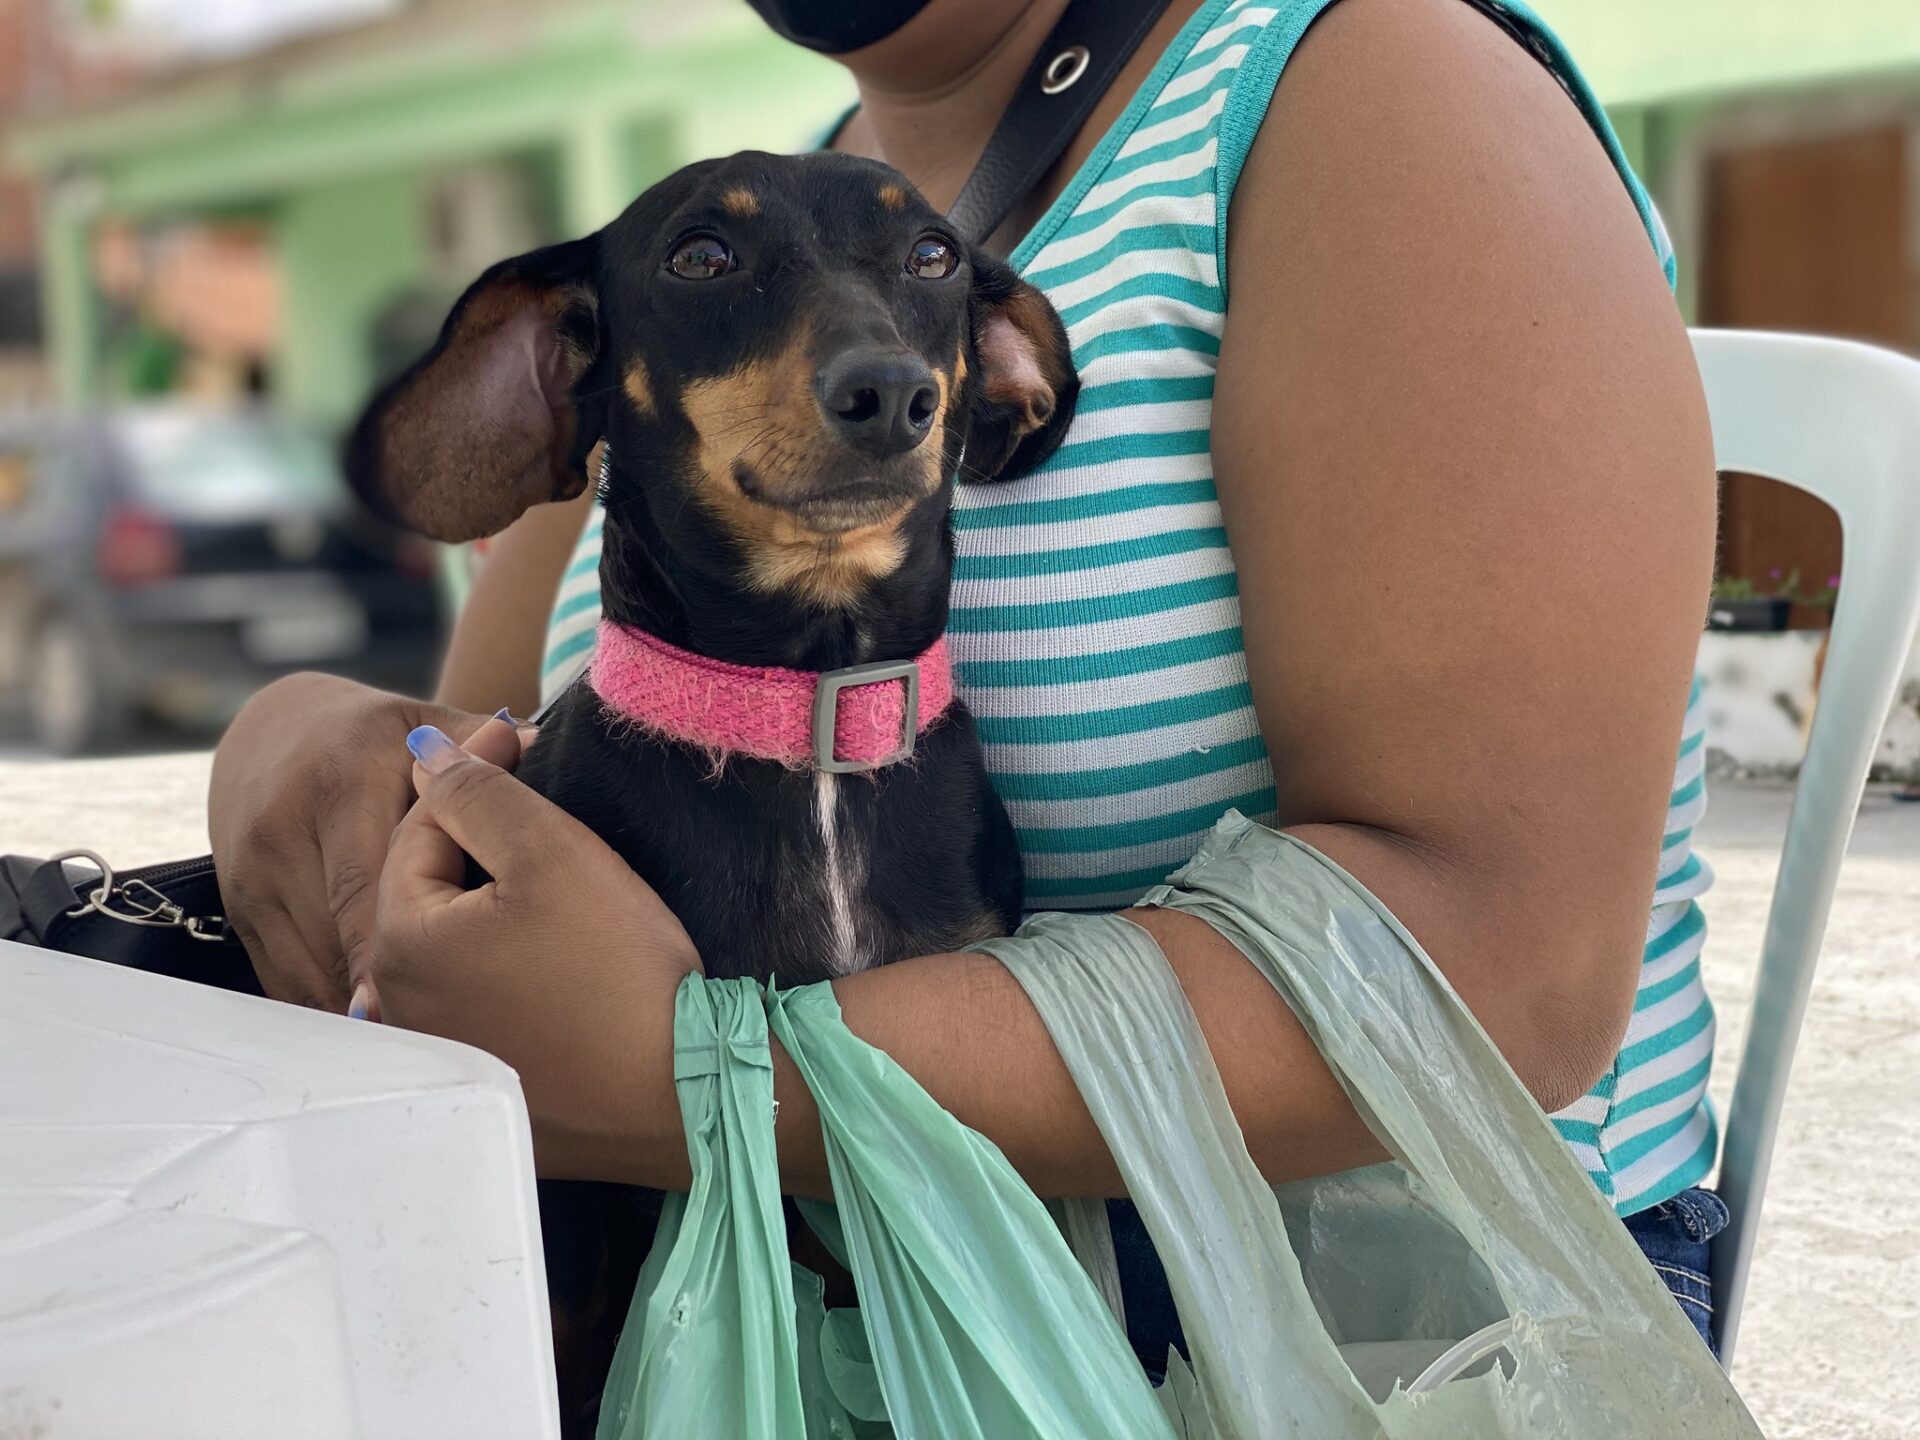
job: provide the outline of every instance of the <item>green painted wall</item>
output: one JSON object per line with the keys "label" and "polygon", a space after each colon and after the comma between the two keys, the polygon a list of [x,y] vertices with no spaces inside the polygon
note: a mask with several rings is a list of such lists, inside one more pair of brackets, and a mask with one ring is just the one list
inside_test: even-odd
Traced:
{"label": "green painted wall", "polygon": [[88,269],[89,224],[72,214],[56,195],[49,194],[39,208],[40,288],[44,339],[58,395],[71,404],[95,394],[101,347],[99,299]]}
{"label": "green painted wall", "polygon": [[850,86],[836,66],[779,41],[734,4],[692,21],[677,15],[657,39],[640,19],[648,0],[618,0],[531,11],[524,44],[507,47],[454,31],[407,51],[375,50],[289,71],[258,84],[218,70],[96,112],[53,118],[22,127],[7,138],[12,161],[30,172],[79,175],[87,211],[66,210],[43,225],[48,341],[63,395],[78,400],[101,385],[97,304],[87,281],[86,237],[93,217],[164,219],[245,207],[276,216],[286,290],[284,340],[275,368],[277,390],[291,405],[327,419],[343,417],[363,399],[373,360],[368,328],[384,306],[421,280],[456,281],[466,277],[428,276],[421,191],[426,179],[450,167],[509,158],[535,175],[543,198],[539,226],[557,236],[584,233],[610,220],[645,186],[681,162],[750,145],[779,149],[805,145],[846,101]]}
{"label": "green painted wall", "polygon": [[[287,291],[286,338],[277,368],[282,394],[297,407],[337,417],[356,405],[370,375],[369,323],[404,288],[426,277],[420,182],[444,167],[510,156],[539,176],[544,226],[556,235],[581,233],[609,220],[643,186],[680,162],[748,147],[791,149],[808,143],[851,96],[845,76],[829,62],[776,41],[733,0],[690,13],[674,0],[577,0],[531,8],[523,42],[508,47],[451,26],[409,49],[374,48],[252,81],[214,72],[95,113],[52,118],[19,128],[8,141],[14,163],[42,174],[73,173],[94,214],[163,217],[255,206],[279,217]],[[1631,159],[1658,198],[1690,130],[1728,98],[1870,84],[1920,87],[1920,0],[1535,0],[1611,108]],[[99,383],[98,307],[86,281],[86,214],[49,206],[43,230],[48,340],[63,393],[77,399]],[[1691,307],[1693,270],[1682,255],[1682,305]]]}
{"label": "green painted wall", "polygon": [[1766,88],[1815,86],[1920,71],[1920,0],[1533,0],[1533,7],[1565,41],[1601,97],[1612,106]]}
{"label": "green painted wall", "polygon": [[279,210],[276,232],[283,264],[285,320],[277,369],[277,392],[295,412],[327,420],[344,420],[362,401],[373,380],[371,328],[381,309],[424,277],[426,246],[416,178],[405,173],[340,182],[306,189],[288,198]]}

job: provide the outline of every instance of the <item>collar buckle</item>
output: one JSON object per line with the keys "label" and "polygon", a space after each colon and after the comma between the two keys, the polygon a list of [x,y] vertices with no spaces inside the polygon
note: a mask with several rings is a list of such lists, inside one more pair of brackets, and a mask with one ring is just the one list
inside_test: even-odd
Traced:
{"label": "collar buckle", "polygon": [[[863,664],[820,673],[816,681],[812,717],[812,762],[821,772],[836,774],[867,772],[900,762],[913,754],[919,729],[920,669],[916,660]],[[905,683],[901,744],[896,751],[872,760],[835,758],[835,744],[839,697],[843,690],[897,680]]]}

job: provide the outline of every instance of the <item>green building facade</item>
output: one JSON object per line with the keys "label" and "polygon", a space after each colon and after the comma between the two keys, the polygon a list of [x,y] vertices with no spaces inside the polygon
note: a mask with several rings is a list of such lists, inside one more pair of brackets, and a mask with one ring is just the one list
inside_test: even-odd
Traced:
{"label": "green building facade", "polygon": [[391,307],[411,293],[444,294],[498,254],[474,256],[466,275],[447,275],[433,200],[449,179],[480,174],[511,180],[526,244],[583,233],[614,217],[650,181],[691,159],[741,148],[800,145],[849,99],[849,84],[834,66],[776,41],[740,3],[682,6],[658,0],[504,5],[481,0],[418,0],[397,18],[155,82],[102,107],[38,120],[11,135],[10,160],[42,179],[42,286],[49,356],[61,395],[76,402],[105,395],[103,313],[90,276],[90,233],[106,219],[144,223],[232,217],[266,222],[283,286],[280,348],[272,366],[274,399],[301,415],[338,422],[362,400],[380,365],[378,326]]}
{"label": "green building facade", "polygon": [[[105,217],[150,221],[238,214],[268,222],[284,285],[281,351],[273,367],[274,396],[290,408],[328,420],[344,418],[379,372],[377,326],[398,298],[452,279],[437,272],[432,190],[447,174],[486,165],[514,177],[536,242],[585,231],[607,220],[652,179],[687,160],[750,146],[777,148],[801,145],[850,98],[846,78],[828,62],[776,41],[738,0],[691,5],[660,0],[417,0],[390,20],[282,46],[264,55],[183,72],[98,108],[39,119],[11,134],[9,159],[43,181],[43,291],[50,356],[62,394],[74,401],[104,394],[102,310],[89,278],[89,232]],[[1920,130],[1920,0],[1537,0],[1607,102],[1629,153],[1652,187],[1682,255],[1682,303],[1694,315],[1705,222],[1702,178],[1717,149],[1762,137],[1820,132],[1863,115]]]}

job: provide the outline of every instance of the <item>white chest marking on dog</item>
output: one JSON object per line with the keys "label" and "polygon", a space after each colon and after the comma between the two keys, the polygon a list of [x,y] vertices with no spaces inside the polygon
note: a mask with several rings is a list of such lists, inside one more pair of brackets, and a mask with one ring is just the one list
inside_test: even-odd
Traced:
{"label": "white chest marking on dog", "polygon": [[861,967],[853,910],[852,869],[839,830],[837,775],[821,771],[815,773],[815,814],[823,849],[822,872],[833,945],[832,967],[840,974],[848,974]]}

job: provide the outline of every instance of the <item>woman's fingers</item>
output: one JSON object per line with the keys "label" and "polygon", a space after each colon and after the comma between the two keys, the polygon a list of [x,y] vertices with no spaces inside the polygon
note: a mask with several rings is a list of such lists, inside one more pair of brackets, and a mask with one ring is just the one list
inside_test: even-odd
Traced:
{"label": "woman's fingers", "polygon": [[[467,859],[459,844],[437,822],[429,806],[416,801],[391,834],[379,886],[380,903],[423,916],[462,897],[467,879]],[[524,742],[504,712],[481,725],[465,742],[465,752],[504,777],[497,765],[516,765]],[[347,1014],[356,1018],[379,1018],[379,995],[368,973],[368,957],[364,950],[349,953],[352,994]],[[451,742],[435,727],[422,727]]]}
{"label": "woman's fingers", "polygon": [[[416,758],[414,784],[428,813],[455,844],[494,877],[522,879],[544,868],[577,830],[584,837],[590,833],[551,802],[526,787],[506,771],[459,746],[433,726],[421,726],[408,736],[408,746]],[[514,732],[502,724],[507,742],[518,741]]]}
{"label": "woman's fingers", "polygon": [[482,724],[461,743],[463,748],[471,754],[504,770],[514,770],[533,730],[529,725],[522,731],[504,708]]}
{"label": "woman's fingers", "polygon": [[[212,844],[226,915],[242,938],[268,996],[338,1011],[365,970],[376,919],[380,872],[395,828],[413,802],[412,766],[400,743],[411,728],[429,720],[458,736],[472,737],[490,725],[486,718],[372,690],[334,677],[307,674],[277,681],[255,696],[228,730],[216,752],[207,807]],[[510,721],[493,725],[481,739],[488,759],[511,766],[521,747]]]}
{"label": "woman's fingers", "polygon": [[422,801],[415,804],[394,831],[382,879],[383,901],[389,888],[401,902],[411,906],[447,904],[465,892],[467,859],[460,847],[436,821],[430,808]]}
{"label": "woman's fingers", "polygon": [[[307,937],[290,912],[276,904],[262,904],[243,919],[235,917],[231,923],[255,962],[256,972],[271,998],[329,1011],[338,1010],[341,971],[330,957],[316,954],[307,943]],[[275,968],[270,974],[256,958],[266,953],[274,956]]]}
{"label": "woman's fingers", "polygon": [[[357,1013],[380,1013],[385,1023],[453,1038],[492,1052],[521,1072],[543,1164],[584,1176],[622,1173],[615,1167],[629,1131],[672,1111],[672,997],[685,976],[700,969],[700,957],[689,935],[650,888],[594,833],[488,759],[462,749],[439,729],[421,727],[408,736],[417,801],[395,830],[378,896],[375,931],[366,972],[356,977]],[[511,722],[499,721],[470,747],[494,756],[519,747]],[[492,882],[467,891],[469,855],[492,875]],[[658,1064],[635,1066],[636,1054],[652,1056]]]}
{"label": "woman's fingers", "polygon": [[381,874],[395,828],[395,817],[404,813],[405,798],[404,781],[392,787],[396,793],[363,807],[342,806],[332,810],[319,827],[318,879],[323,889],[324,910],[337,937],[340,959],[350,989],[364,972],[375,923]]}
{"label": "woman's fingers", "polygon": [[[392,833],[381,886],[399,886],[405,903],[411,906],[449,903],[465,891],[468,875],[467,852],[437,819],[432,806],[417,800]],[[517,762],[521,746],[508,722],[494,716],[457,748],[437,727],[421,726],[407,736],[409,752],[423,748],[472,758],[484,768],[504,777],[499,761]],[[413,775],[416,791],[423,794],[427,776],[417,763]]]}

